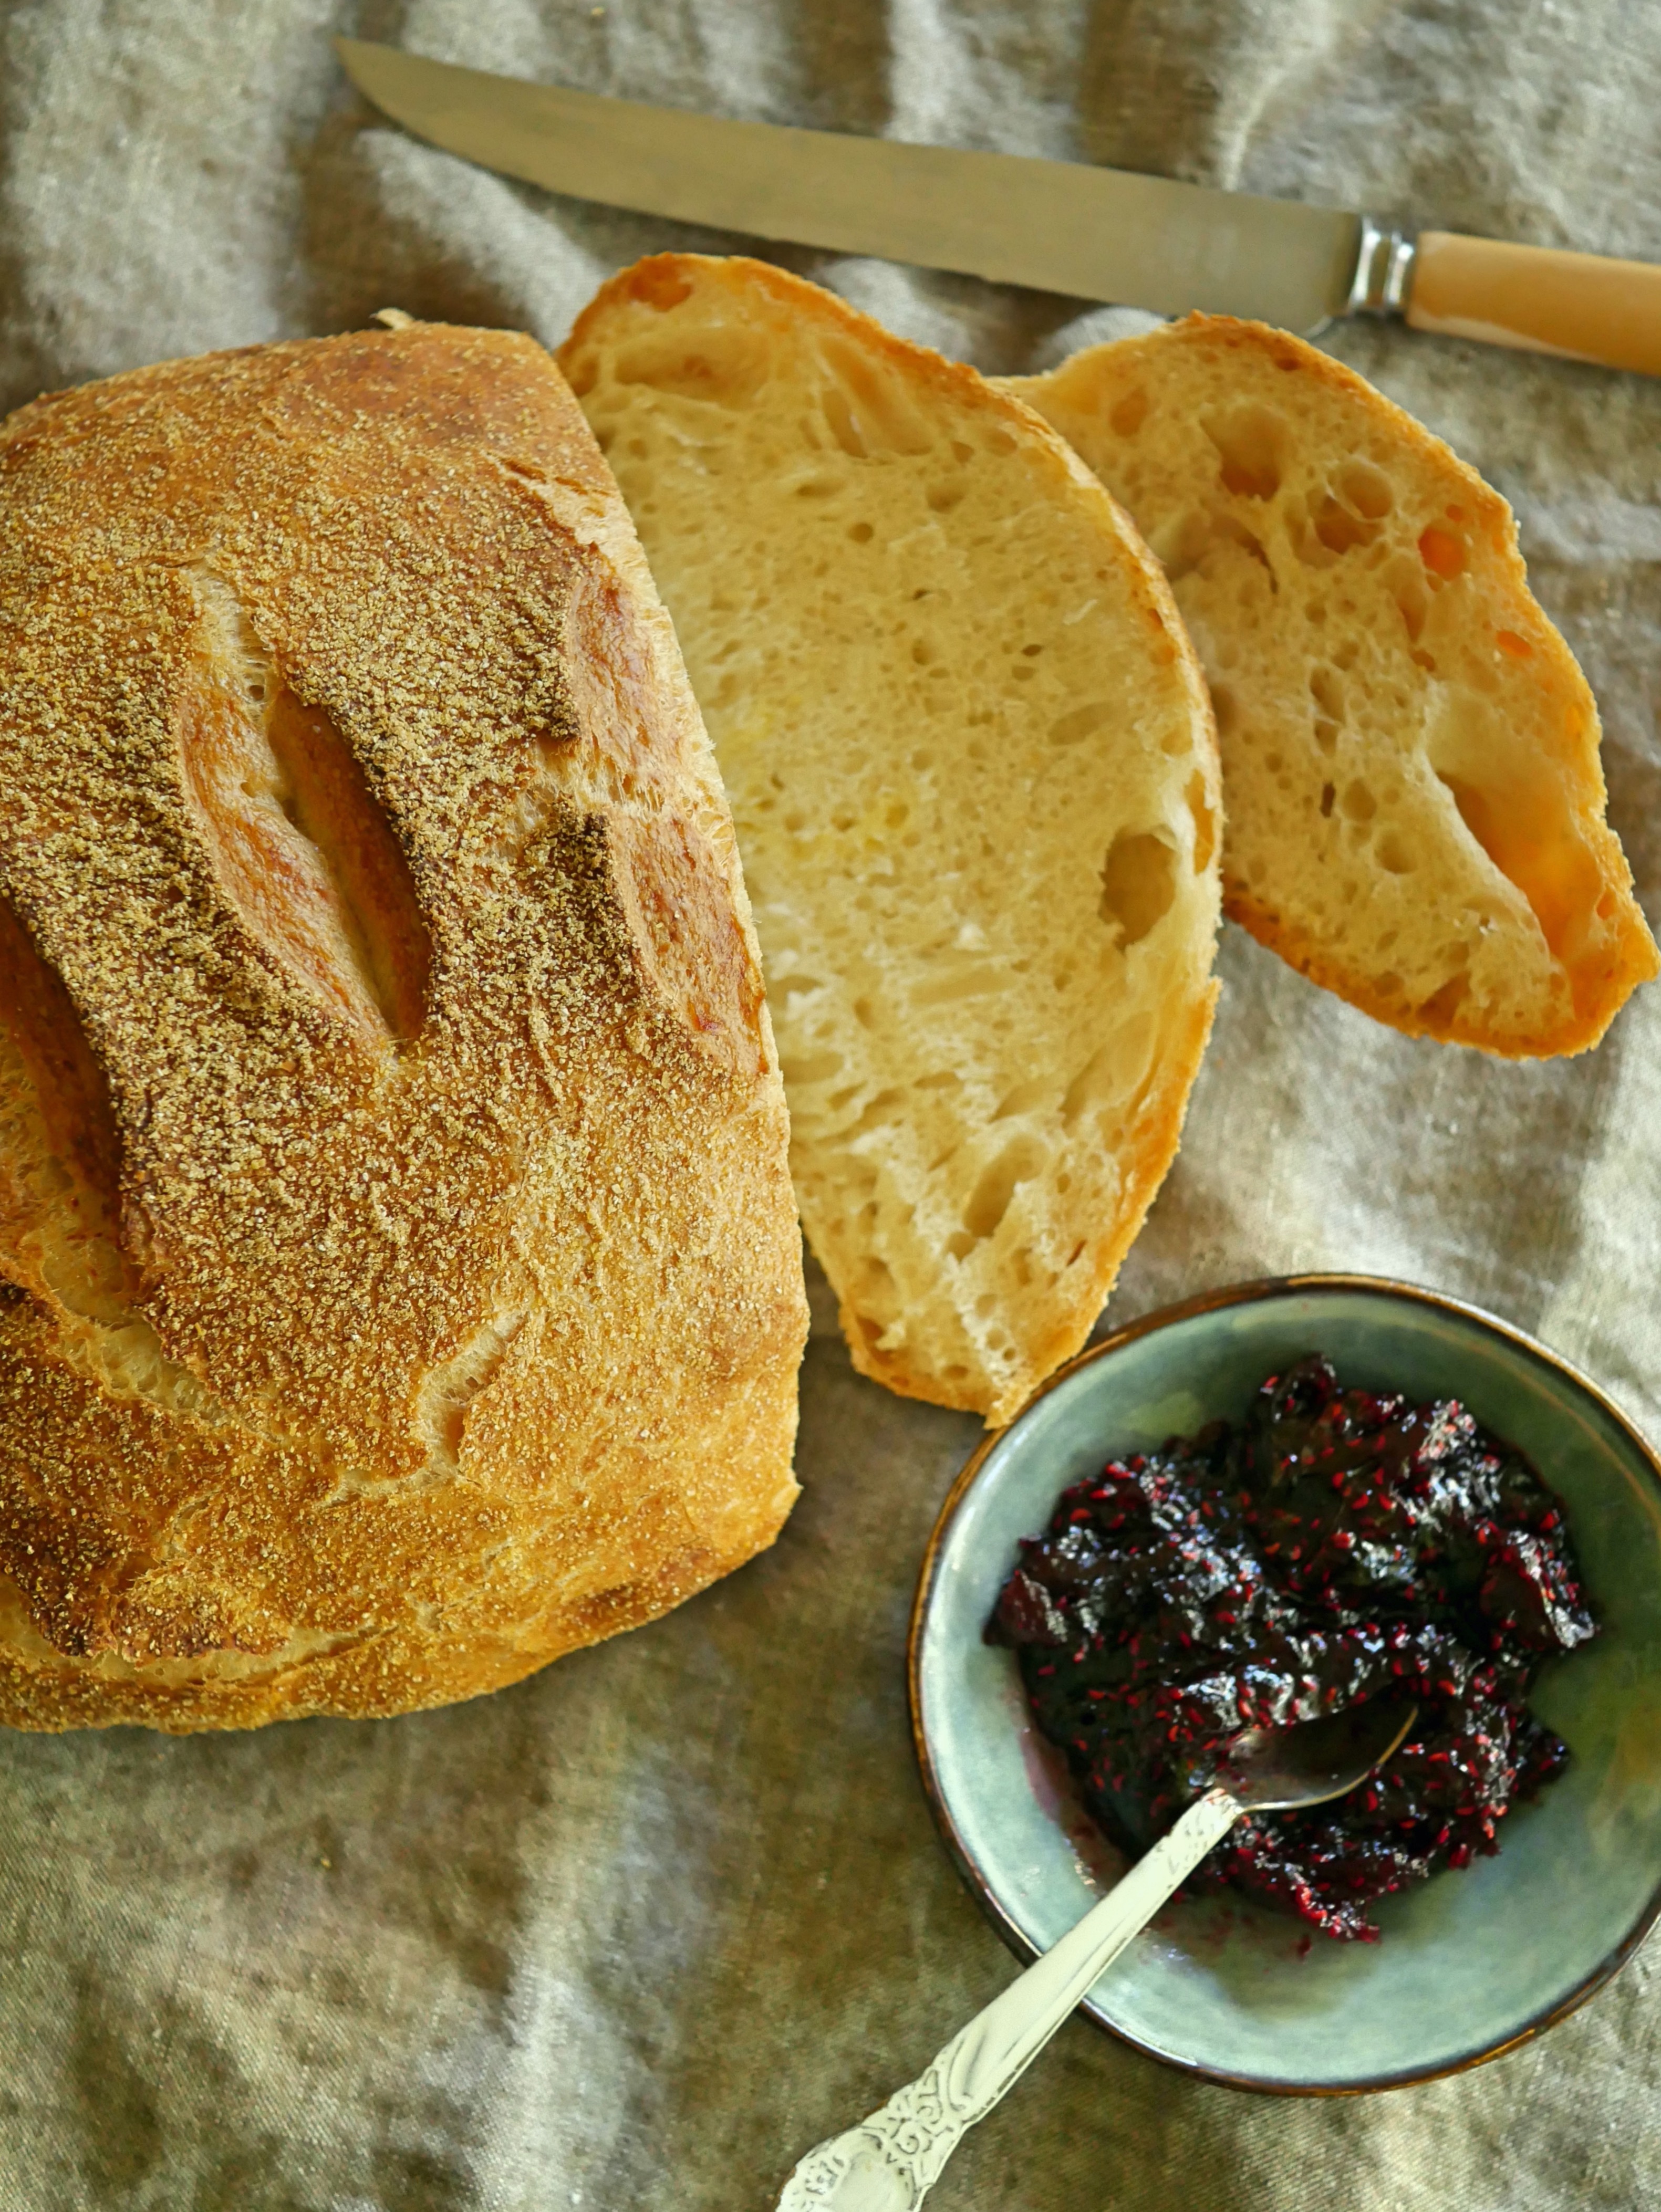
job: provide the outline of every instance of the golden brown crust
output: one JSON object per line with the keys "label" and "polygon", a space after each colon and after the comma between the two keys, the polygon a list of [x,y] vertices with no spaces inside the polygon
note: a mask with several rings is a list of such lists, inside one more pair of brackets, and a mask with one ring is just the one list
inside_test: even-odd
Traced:
{"label": "golden brown crust", "polygon": [[477,1693],[672,1605],[770,1540],[791,1502],[795,1370],[806,1324],[780,1085],[729,817],[673,641],[608,471],[549,357],[514,335],[417,325],[173,363],[34,403],[0,428],[0,920],[46,980],[0,1001],[0,1271],[18,1287],[0,1299],[0,1720],[43,1728],[138,1720],[182,1730],[313,1712],[386,1713]]}

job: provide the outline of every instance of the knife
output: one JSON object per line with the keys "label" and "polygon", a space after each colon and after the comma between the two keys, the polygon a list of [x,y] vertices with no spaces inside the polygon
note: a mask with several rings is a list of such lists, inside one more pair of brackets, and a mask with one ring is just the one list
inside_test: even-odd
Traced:
{"label": "knife", "polygon": [[1402,316],[1411,327],[1661,375],[1661,266],[1427,229],[1414,237],[1361,215],[1087,165],[725,119],[480,72],[357,40],[336,40],[348,76],[379,109],[429,143],[492,170],[580,198],[767,239],[927,266],[1170,314],[1196,309],[1242,315],[1303,332],[1356,312]]}

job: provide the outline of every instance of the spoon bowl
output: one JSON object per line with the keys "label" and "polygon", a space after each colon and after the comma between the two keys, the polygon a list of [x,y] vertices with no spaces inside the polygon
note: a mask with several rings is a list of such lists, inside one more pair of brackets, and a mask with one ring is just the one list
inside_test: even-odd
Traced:
{"label": "spoon bowl", "polygon": [[1287,1727],[1249,1729],[1231,1741],[1215,1778],[1244,1811],[1300,1810],[1346,1796],[1401,1747],[1417,1717],[1417,1705],[1390,1700],[1362,1704]]}

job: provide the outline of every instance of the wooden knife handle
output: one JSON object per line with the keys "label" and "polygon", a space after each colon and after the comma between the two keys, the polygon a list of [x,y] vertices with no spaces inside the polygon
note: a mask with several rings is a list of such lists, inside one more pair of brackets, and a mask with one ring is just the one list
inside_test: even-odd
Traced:
{"label": "wooden knife handle", "polygon": [[1431,231],[1420,234],[1405,319],[1417,329],[1565,356],[1610,368],[1661,376],[1661,265]]}

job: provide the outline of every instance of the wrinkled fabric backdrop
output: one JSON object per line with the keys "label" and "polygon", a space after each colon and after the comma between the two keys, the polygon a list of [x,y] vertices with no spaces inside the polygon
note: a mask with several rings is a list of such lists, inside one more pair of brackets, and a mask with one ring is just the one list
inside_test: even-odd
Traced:
{"label": "wrinkled fabric backdrop", "polygon": [[[0,2207],[180,2212],[764,2212],[798,2154],[881,2100],[1015,1970],[937,1844],[911,1764],[903,1682],[904,1625],[922,1544],[975,1425],[890,1397],[849,1370],[821,1284],[803,1391],[800,1507],[775,1551],[668,1619],[477,1705],[384,1723],[293,1723],[251,1736],[175,1741],[131,1731],[0,1740]],[[347,30],[497,70],[751,118],[1106,162],[1530,240],[1661,259],[1661,9],[1606,0],[14,0],[0,9],[0,399],[161,358],[359,325],[381,306],[561,337],[600,277],[646,250],[734,242],[506,184],[409,140],[356,100],[334,66],[328,34]],[[1395,1036],[1315,991],[1231,927],[1220,953],[1225,995],[1181,1156],[1112,1301],[1115,1320],[1226,1279],[1307,1266],[1372,1268],[1457,1291],[1543,1335],[1660,1434],[1661,986],[1640,994],[1591,1058],[1521,1067]],[[952,2163],[934,2202],[1007,2212],[1628,2209],[1661,2199],[1661,1956],[1653,1944],[1591,2006],[1536,2045],[1463,2079],[1336,2104],[1252,2098],[1180,2078],[1076,2022]],[[1514,502],[1535,587],[1586,665],[1603,711],[1609,805],[1653,922],[1661,908],[1661,385],[1370,327],[1337,330],[1330,344],[1473,460]],[[915,337],[993,371],[1026,370],[1115,325],[1075,301],[788,250],[776,255]]]}

